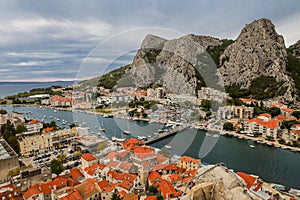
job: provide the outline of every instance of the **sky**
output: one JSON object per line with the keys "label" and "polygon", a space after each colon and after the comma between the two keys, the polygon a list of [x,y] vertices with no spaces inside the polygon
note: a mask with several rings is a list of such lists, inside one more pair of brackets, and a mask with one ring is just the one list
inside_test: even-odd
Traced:
{"label": "sky", "polygon": [[47,81],[83,79],[98,76],[110,69],[128,64],[131,62],[145,35],[149,33],[155,34],[169,39],[191,33],[199,35],[209,35],[214,37],[235,39],[245,25],[259,18],[270,18],[275,25],[277,32],[284,36],[287,47],[300,39],[300,0],[254,0],[250,1],[234,0],[192,0],[188,1],[176,0],[142,0],[121,1],[103,0],[66,0],[62,1],[50,0],[37,1],[33,0],[0,0],[0,82],[7,81]]}

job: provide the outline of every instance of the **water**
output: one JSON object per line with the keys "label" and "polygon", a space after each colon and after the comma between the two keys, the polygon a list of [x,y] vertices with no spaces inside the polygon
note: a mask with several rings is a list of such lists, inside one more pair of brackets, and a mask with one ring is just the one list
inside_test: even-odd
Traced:
{"label": "water", "polygon": [[[206,137],[204,131],[200,130],[190,130],[188,129],[176,135],[157,142],[151,145],[157,147],[162,148],[166,145],[172,146],[171,152],[178,155],[186,155],[197,158],[201,158],[202,162],[213,163],[224,162],[230,168],[235,170],[257,175],[265,181],[270,182],[283,184],[288,188],[300,188],[300,153],[296,153],[290,151],[272,147],[264,144],[259,144],[252,141],[226,136],[221,136],[218,138]],[[8,106],[3,108],[10,112],[13,111],[24,113],[31,111],[31,113],[26,116],[37,119],[43,119],[48,122],[59,117],[60,121],[56,121],[58,125],[61,125],[62,119],[69,121],[65,126],[66,128],[71,123],[77,120],[80,125],[84,122],[86,126],[90,127],[90,131],[110,138],[114,136],[127,138],[131,136],[121,134],[125,130],[129,130],[134,135],[144,136],[151,135],[158,130],[162,128],[160,124],[129,120],[129,124],[126,119],[108,118],[103,118],[99,115],[88,114],[79,112],[75,113],[67,111],[55,111],[51,109],[32,107],[16,107]],[[103,122],[106,132],[100,132],[99,127]],[[249,146],[254,144],[255,148]],[[51,115],[53,118],[49,119]]]}
{"label": "water", "polygon": [[30,89],[39,88],[44,88],[49,87],[53,85],[67,86],[73,84],[73,81],[57,81],[55,82],[0,82],[0,98],[3,98],[9,95],[11,95],[16,94],[20,92],[29,91]]}

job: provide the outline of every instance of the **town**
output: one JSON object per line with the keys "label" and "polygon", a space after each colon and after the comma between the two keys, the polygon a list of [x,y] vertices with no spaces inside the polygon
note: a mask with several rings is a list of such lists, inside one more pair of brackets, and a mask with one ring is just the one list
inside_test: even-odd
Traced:
{"label": "town", "polygon": [[[167,149],[159,149],[146,145],[151,141],[149,137],[132,137],[128,139],[117,138],[113,140],[88,133],[89,129],[82,124],[72,123],[69,128],[58,127],[54,121],[49,123],[28,117],[27,113],[9,113],[2,108],[0,117],[1,135],[1,157],[0,180],[1,199],[134,199],[192,199],[193,195],[204,194],[203,198],[208,198],[212,195],[223,195],[215,187],[222,187],[222,191],[227,191],[226,195],[239,195],[234,199],[245,199],[249,196],[253,199],[294,199],[299,191],[283,192],[280,185],[266,183],[257,176],[241,172],[234,172],[222,164],[209,165],[202,163],[201,159],[197,159],[186,156],[175,156],[170,154]],[[205,137],[218,137],[222,135],[232,135],[237,137],[250,139],[262,143],[295,151],[299,151],[300,131],[300,112],[295,108],[291,108],[277,101],[266,101],[242,98],[231,99],[227,93],[205,87],[198,91],[197,96],[170,94],[163,87],[151,88],[145,90],[129,87],[118,88],[113,91],[102,87],[89,87],[82,89],[80,85],[75,85],[64,88],[57,87],[50,89],[57,94],[39,94],[15,98],[7,98],[2,100],[3,104],[25,105],[29,103],[41,107],[101,114],[105,117],[112,116],[122,118],[152,122],[170,125],[171,129],[179,127],[209,130]],[[237,191],[233,190],[231,184],[235,184]],[[156,135],[165,134],[163,130]],[[218,173],[217,178],[212,174]]]}

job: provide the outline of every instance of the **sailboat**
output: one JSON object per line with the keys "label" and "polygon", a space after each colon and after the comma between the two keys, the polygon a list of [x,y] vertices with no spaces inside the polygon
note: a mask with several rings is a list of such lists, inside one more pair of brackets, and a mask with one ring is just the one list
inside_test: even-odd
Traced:
{"label": "sailboat", "polygon": [[102,117],[101,119],[101,123],[102,123],[100,127],[99,126],[99,130],[104,132],[105,130],[104,125],[104,121]]}
{"label": "sailboat", "polygon": [[127,130],[125,130],[122,132],[126,135],[131,135],[131,132],[129,130],[129,120],[127,120]]}

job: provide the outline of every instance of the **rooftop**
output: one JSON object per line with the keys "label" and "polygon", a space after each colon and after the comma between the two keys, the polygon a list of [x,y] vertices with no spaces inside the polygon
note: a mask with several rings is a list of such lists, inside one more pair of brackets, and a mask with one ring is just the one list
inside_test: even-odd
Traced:
{"label": "rooftop", "polygon": [[0,139],[0,160],[2,160],[10,158],[17,157],[17,154],[16,153],[9,145],[4,139]]}

